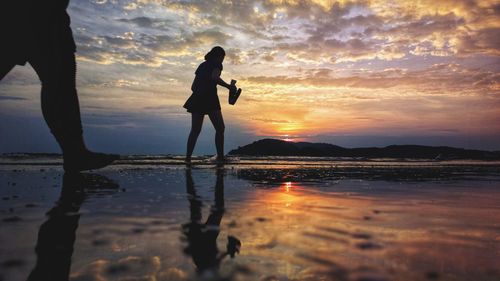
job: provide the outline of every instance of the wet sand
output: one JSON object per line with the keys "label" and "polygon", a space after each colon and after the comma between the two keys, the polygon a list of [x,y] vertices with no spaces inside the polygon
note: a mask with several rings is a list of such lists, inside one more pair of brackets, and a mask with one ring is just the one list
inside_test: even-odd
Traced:
{"label": "wet sand", "polygon": [[367,161],[313,161],[306,159],[254,159],[220,168],[202,161],[188,169],[172,160],[157,163],[159,159],[123,162],[99,171],[77,175],[64,175],[54,159],[50,160],[30,159],[4,160],[0,167],[0,280],[25,280],[29,277],[39,280],[109,280],[452,280],[500,280],[500,166],[495,163],[446,163]]}

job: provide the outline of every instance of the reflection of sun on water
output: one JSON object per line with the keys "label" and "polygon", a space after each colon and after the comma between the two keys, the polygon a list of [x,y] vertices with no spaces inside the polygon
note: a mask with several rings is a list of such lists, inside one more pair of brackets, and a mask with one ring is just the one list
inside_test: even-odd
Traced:
{"label": "reflection of sun on water", "polygon": [[290,190],[292,186],[292,182],[285,182],[284,185],[284,189],[286,193],[290,192]]}
{"label": "reflection of sun on water", "polygon": [[285,193],[283,197],[285,198],[283,198],[285,202],[285,207],[289,207],[291,206],[293,201],[296,199],[294,195],[290,194],[290,193],[292,186],[292,182],[284,182],[283,185],[283,189]]}

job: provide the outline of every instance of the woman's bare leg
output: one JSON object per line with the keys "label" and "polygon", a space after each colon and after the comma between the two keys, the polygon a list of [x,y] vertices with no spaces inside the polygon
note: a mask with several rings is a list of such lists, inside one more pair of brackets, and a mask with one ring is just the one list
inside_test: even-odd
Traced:
{"label": "woman's bare leg", "polygon": [[198,137],[201,131],[204,117],[204,114],[195,113],[191,113],[192,119],[192,124],[190,133],[188,138],[187,145],[186,160],[190,160]]}
{"label": "woman's bare leg", "polygon": [[217,152],[217,158],[220,159],[224,159],[224,133],[225,127],[222,114],[220,110],[209,113],[209,117],[216,131],[215,137],[215,141]]}

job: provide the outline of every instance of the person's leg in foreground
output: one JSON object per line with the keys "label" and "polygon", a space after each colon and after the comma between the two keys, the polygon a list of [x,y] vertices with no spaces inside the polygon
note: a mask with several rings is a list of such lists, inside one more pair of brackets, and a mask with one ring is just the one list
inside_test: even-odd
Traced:
{"label": "person's leg in foreground", "polygon": [[201,131],[204,118],[204,114],[198,113],[193,113],[195,112],[191,113],[192,119],[192,124],[190,133],[188,139],[187,143],[186,162],[188,165],[191,161],[191,157],[198,137]]}
{"label": "person's leg in foreground", "polygon": [[[76,47],[73,39],[69,16],[66,12],[68,1],[46,3],[34,2],[22,10],[13,8],[13,11],[22,11],[28,18],[23,30],[25,38],[19,51],[10,46],[7,53],[2,53],[3,57],[11,53],[16,58],[25,58],[24,60],[14,59],[13,64],[29,62],[36,72],[42,84],[41,99],[43,115],[47,124],[62,150],[63,154],[65,171],[72,172],[101,168],[116,160],[118,156],[114,155],[90,152],[86,147],[83,140],[83,135],[78,98],[76,88],[76,64],[75,55]],[[2,63],[0,70],[0,80],[12,67],[12,63]]]}
{"label": "person's leg in foreground", "polygon": [[31,56],[29,62],[35,70],[42,82],[41,98],[42,112],[47,124],[62,150],[64,161],[64,169],[69,172],[73,172],[85,170],[101,168],[109,164],[118,158],[116,155],[111,155],[91,152],[86,147],[83,138],[83,133],[81,121],[79,103],[75,84],[76,64],[74,53],[66,50],[59,50],[55,48],[47,53]]}

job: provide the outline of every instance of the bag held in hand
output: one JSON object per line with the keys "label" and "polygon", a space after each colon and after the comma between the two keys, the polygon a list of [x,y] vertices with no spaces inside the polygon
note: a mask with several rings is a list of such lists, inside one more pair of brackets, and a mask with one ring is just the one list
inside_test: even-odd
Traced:
{"label": "bag held in hand", "polygon": [[241,88],[238,88],[238,89],[235,87],[237,80],[231,80],[231,86],[234,86],[234,87],[231,87],[230,92],[229,90],[229,95],[228,100],[229,104],[234,105],[239,97],[241,93]]}

